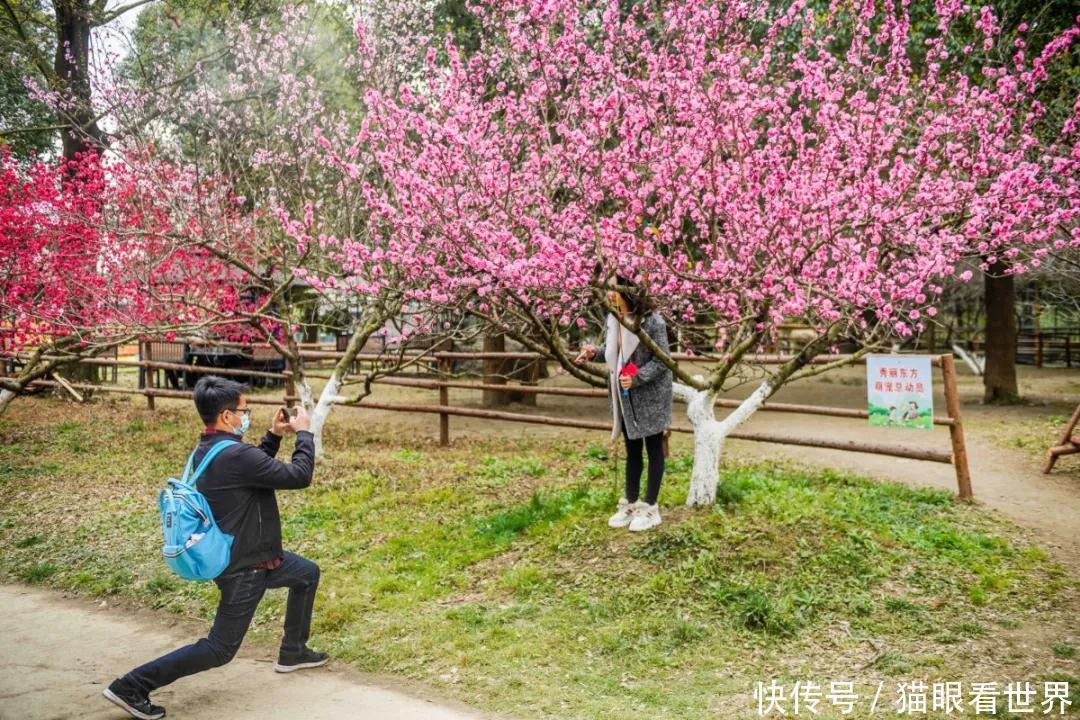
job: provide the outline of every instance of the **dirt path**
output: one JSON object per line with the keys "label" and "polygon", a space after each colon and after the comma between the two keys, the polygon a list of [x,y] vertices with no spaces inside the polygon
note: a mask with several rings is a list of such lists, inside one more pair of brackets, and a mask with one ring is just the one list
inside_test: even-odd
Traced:
{"label": "dirt path", "polygon": [[[102,689],[117,673],[199,637],[206,627],[189,621],[175,621],[147,612],[113,609],[85,599],[67,599],[35,589],[0,584],[0,716],[0,720],[49,720],[56,719],[109,720],[129,717],[101,696]],[[225,667],[182,680],[153,694],[154,700],[167,708],[169,718],[213,717],[234,720],[327,720],[341,717],[386,720],[481,720],[484,716],[469,709],[408,694],[369,677],[334,665],[284,676],[273,672],[271,650],[244,646],[239,657]]]}

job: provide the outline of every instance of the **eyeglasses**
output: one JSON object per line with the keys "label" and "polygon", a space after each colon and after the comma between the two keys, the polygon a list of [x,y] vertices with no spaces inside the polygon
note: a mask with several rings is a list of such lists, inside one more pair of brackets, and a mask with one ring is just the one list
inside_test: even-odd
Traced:
{"label": "eyeglasses", "polygon": [[245,415],[250,417],[251,412],[251,408],[247,407],[242,409],[234,408],[230,408],[226,410],[231,412]]}

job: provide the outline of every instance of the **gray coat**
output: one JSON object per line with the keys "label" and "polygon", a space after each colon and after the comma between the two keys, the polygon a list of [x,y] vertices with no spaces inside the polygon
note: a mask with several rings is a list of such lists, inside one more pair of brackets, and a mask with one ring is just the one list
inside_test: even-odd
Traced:
{"label": "gray coat", "polygon": [[[623,328],[613,316],[609,315],[606,342],[598,348],[596,357],[605,357],[608,368],[608,383],[613,422],[613,439],[621,435],[621,427],[625,426],[629,439],[639,439],[662,432],[671,426],[673,394],[673,373],[643,344],[637,344],[636,335],[627,346],[627,350],[635,344],[628,360],[638,366],[638,373],[625,398],[618,383],[619,364],[617,354],[615,333]],[[650,313],[641,321],[641,328],[666,354],[669,350],[666,324],[658,314]]]}

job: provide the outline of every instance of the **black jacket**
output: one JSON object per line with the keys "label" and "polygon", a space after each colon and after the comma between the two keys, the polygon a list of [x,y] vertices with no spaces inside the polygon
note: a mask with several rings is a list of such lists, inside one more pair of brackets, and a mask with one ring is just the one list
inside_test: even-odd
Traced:
{"label": "black jacket", "polygon": [[[300,489],[311,485],[314,466],[314,438],[310,432],[298,431],[291,464],[275,460],[282,438],[268,431],[258,446],[237,442],[221,451],[212,461],[197,482],[197,488],[207,499],[219,528],[234,537],[230,563],[224,572],[228,573],[279,557],[283,553],[280,520],[275,489]],[[202,435],[196,450],[193,467],[197,466],[209,448],[222,440],[240,440],[234,433],[216,431]]]}

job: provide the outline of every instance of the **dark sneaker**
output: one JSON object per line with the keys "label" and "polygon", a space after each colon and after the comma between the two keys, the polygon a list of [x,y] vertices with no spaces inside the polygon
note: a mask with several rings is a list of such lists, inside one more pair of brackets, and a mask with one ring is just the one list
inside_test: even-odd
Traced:
{"label": "dark sneaker", "polygon": [[281,673],[287,673],[302,669],[319,667],[326,664],[330,657],[325,653],[316,652],[306,647],[305,647],[298,653],[292,653],[280,652],[278,661],[275,667],[275,671]]}
{"label": "dark sneaker", "polygon": [[115,680],[103,692],[104,697],[127,712],[133,717],[143,720],[157,720],[166,716],[165,708],[152,704],[148,696],[131,689],[120,680]]}

